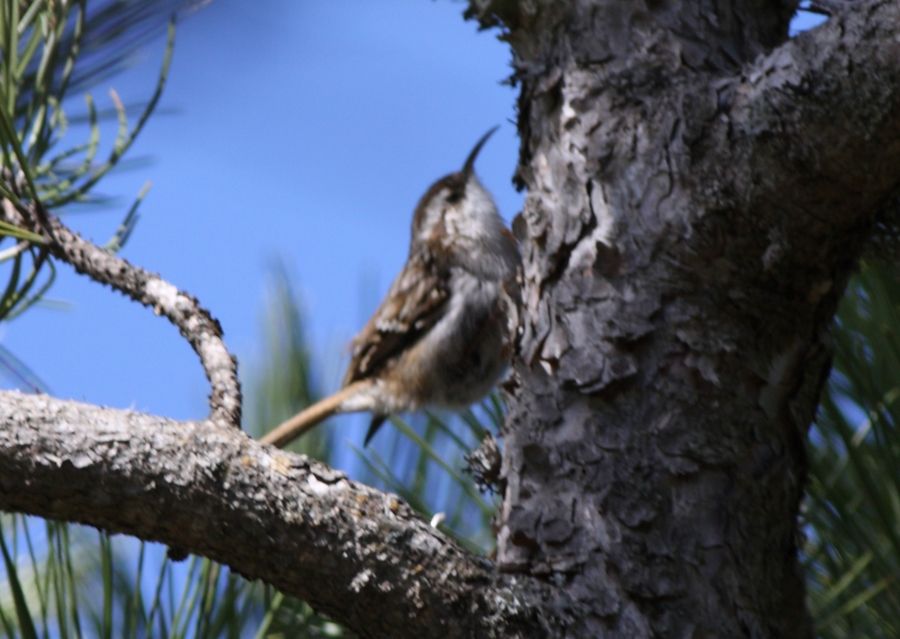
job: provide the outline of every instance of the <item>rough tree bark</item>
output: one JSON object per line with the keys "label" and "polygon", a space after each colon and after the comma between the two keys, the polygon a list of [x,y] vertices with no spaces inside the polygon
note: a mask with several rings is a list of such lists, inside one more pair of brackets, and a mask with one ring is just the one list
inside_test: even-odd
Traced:
{"label": "rough tree bark", "polygon": [[[504,433],[504,496],[496,564],[470,556],[416,519],[402,503],[296,456],[260,447],[235,430],[210,423],[185,424],[11,394],[0,394],[0,506],[125,531],[210,556],[308,599],[365,636],[592,637],[810,637],[797,558],[797,518],[804,482],[804,440],[828,366],[828,330],[840,294],[865,241],[897,200],[900,128],[900,1],[868,0],[793,41],[786,38],[793,2],[756,1],[470,0],[469,13],[485,26],[500,26],[513,51],[522,145],[517,177],[529,196],[515,226],[525,258],[525,304],[521,340],[508,390],[511,413]],[[111,494],[133,506],[111,509]]]}
{"label": "rough tree bark", "polygon": [[510,2],[473,0],[469,11],[487,26],[501,24],[514,53],[515,78],[519,83],[520,181],[529,194],[516,230],[525,248],[525,320],[505,435],[505,494],[497,559],[501,570],[525,572],[563,585],[581,605],[565,632],[584,637],[811,637],[797,555],[797,515],[805,478],[804,441],[829,365],[827,333],[841,293],[879,208],[900,179],[900,15],[897,2],[867,2],[788,43],[785,39],[795,4],[773,0],[622,3],[616,0]]}
{"label": "rough tree bark", "polygon": [[485,558],[473,556],[435,530],[397,497],[362,485],[320,463],[255,442],[244,433],[215,421],[184,422],[13,392],[0,393],[0,508],[61,520],[74,521],[173,545],[225,563],[249,578],[259,578],[335,617],[368,637],[522,637],[542,626],[540,614],[526,602],[546,598],[547,587],[528,578],[497,574]]}

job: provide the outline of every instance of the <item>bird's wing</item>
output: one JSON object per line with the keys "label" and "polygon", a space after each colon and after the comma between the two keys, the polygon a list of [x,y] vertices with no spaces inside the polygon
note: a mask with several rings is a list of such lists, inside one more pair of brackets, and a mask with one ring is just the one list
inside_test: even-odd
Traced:
{"label": "bird's wing", "polygon": [[351,359],[344,381],[344,385],[372,376],[391,359],[411,346],[437,322],[443,314],[450,293],[443,267],[430,254],[420,251],[410,256],[406,265],[392,285],[385,299],[364,328],[353,340]]}

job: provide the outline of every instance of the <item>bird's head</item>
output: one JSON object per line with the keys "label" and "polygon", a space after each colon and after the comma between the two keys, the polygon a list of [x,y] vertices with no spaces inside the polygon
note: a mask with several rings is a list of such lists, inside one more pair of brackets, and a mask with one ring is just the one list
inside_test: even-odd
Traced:
{"label": "bird's head", "polygon": [[492,197],[481,184],[474,172],[474,163],[481,149],[498,127],[494,127],[482,136],[468,155],[461,170],[442,177],[429,188],[420,200],[416,208],[412,225],[411,251],[425,243],[445,247],[456,237],[476,239],[486,234],[496,233],[503,225]]}

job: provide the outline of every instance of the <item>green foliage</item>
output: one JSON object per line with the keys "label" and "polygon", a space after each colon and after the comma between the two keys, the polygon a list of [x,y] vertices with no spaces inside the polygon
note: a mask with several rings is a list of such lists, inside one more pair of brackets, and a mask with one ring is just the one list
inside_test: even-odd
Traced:
{"label": "green foliage", "polygon": [[831,638],[886,638],[900,636],[900,485],[900,355],[900,283],[895,265],[865,263],[852,283],[840,308],[835,336],[835,365],[811,436],[809,496],[805,516],[809,526],[806,554],[811,609],[819,635]]}
{"label": "green foliage", "polygon": [[[134,123],[130,126],[125,108],[114,91],[110,95],[117,123],[115,139],[104,158],[100,158],[101,126],[92,95],[85,94],[87,140],[65,144],[70,122],[66,106],[72,90],[81,91],[120,68],[130,52],[157,31],[160,15],[167,16],[181,3],[171,1],[152,3],[123,0],[91,3],[89,11],[88,1],[0,0],[0,159],[0,191],[6,219],[0,222],[0,264],[6,265],[7,279],[0,301],[0,321],[20,315],[45,294],[55,279],[55,268],[41,236],[31,229],[40,229],[47,210],[59,213],[61,208],[72,203],[90,201],[98,184],[122,160],[158,104],[168,72],[174,40],[174,23],[170,21],[168,39],[156,87]],[[124,244],[137,220],[137,209],[147,191],[143,188],[107,248],[117,250]]]}
{"label": "green foliage", "polygon": [[17,516],[3,516],[0,544],[5,567],[6,587],[0,588],[0,626],[5,637],[94,637],[114,639],[136,637],[202,638],[287,637],[342,637],[340,628],[316,615],[304,604],[292,601],[260,583],[247,582],[218,564],[194,557],[181,564],[168,561],[164,548],[82,528]]}
{"label": "green foliage", "polygon": [[[249,426],[250,432],[259,435],[265,430],[287,419],[319,398],[311,373],[310,354],[306,343],[304,323],[299,301],[281,262],[276,262],[272,268],[265,311],[263,336],[264,342],[263,362],[256,374],[250,389],[252,422]],[[303,453],[324,461],[329,461],[332,444],[328,428],[318,428],[292,444],[291,450]]]}
{"label": "green foliage", "polygon": [[497,435],[504,411],[493,394],[479,406],[477,411],[467,410],[459,419],[429,414],[408,421],[394,416],[389,426],[382,429],[375,441],[381,448],[362,449],[353,443],[349,444],[368,472],[362,479],[368,483],[396,493],[405,500],[426,519],[439,522],[440,529],[474,552],[488,554],[495,546],[490,523],[497,508],[497,498],[480,494],[472,477],[463,471],[465,464],[464,456],[476,447],[487,432]]}

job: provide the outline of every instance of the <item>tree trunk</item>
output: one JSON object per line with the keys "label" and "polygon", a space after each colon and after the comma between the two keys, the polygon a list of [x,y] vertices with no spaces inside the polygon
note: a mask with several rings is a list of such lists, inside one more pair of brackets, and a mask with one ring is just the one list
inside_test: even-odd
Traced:
{"label": "tree trunk", "polygon": [[[519,119],[521,155],[517,178],[529,194],[514,228],[524,247],[524,325],[510,393],[503,471],[507,484],[501,519],[498,560],[500,570],[529,573],[565,589],[579,609],[556,610],[570,635],[584,637],[811,637],[798,558],[798,508],[805,480],[804,439],[829,367],[827,335],[837,302],[880,202],[896,182],[898,54],[896,5],[881,1],[784,45],[794,4],[770,1],[625,3],[615,0],[556,0],[541,2],[472,2],[469,11],[487,26],[500,24],[514,52],[515,80],[521,84]],[[861,91],[854,67],[880,79]],[[872,140],[892,141],[873,152]]]}

